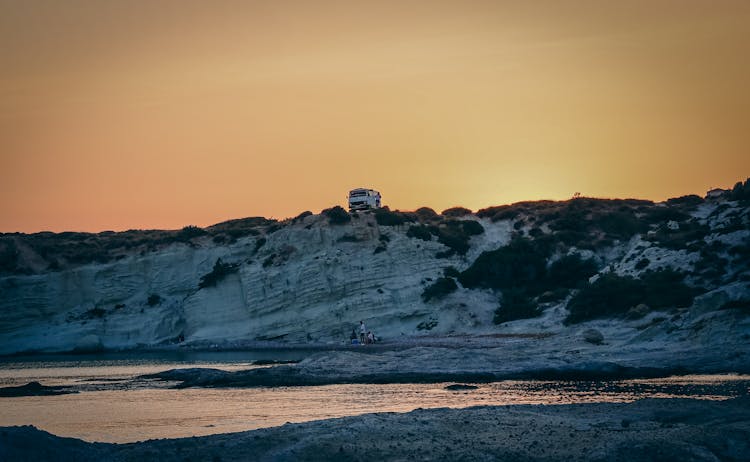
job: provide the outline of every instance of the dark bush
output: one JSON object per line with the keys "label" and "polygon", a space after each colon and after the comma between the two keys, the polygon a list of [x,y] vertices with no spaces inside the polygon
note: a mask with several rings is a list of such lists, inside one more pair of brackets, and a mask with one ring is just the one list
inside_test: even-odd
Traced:
{"label": "dark bush", "polygon": [[431,285],[426,288],[425,289],[422,294],[422,299],[427,302],[433,299],[441,299],[458,289],[458,286],[453,278],[445,277],[440,277]]}
{"label": "dark bush", "polygon": [[190,225],[184,227],[179,231],[175,237],[175,240],[182,242],[187,242],[197,237],[203,236],[207,234],[205,230],[199,227]]}
{"label": "dark bush", "polygon": [[417,218],[419,222],[425,222],[436,221],[440,219],[440,216],[432,209],[428,207],[422,207],[414,211],[414,214]]}
{"label": "dark bush", "polygon": [[493,321],[495,324],[499,324],[515,320],[532,318],[539,316],[541,312],[536,305],[523,290],[514,289],[510,288],[503,291],[502,304],[495,310]]}
{"label": "dark bush", "polygon": [[537,303],[547,303],[556,302],[561,300],[568,296],[570,292],[569,288],[562,287],[558,287],[544,292],[537,297]]}
{"label": "dark bush", "polygon": [[420,225],[411,225],[406,233],[407,237],[420,239],[424,241],[431,241],[432,235],[428,226]]}
{"label": "dark bush", "polygon": [[729,195],[730,200],[740,201],[743,202],[750,201],[750,177],[743,182],[737,182],[728,195]]}
{"label": "dark bush", "polygon": [[0,241],[0,273],[15,273],[18,268],[19,258],[19,252],[14,241],[9,239]]}
{"label": "dark bush", "polygon": [[645,272],[640,279],[608,273],[602,275],[592,284],[587,284],[568,303],[569,314],[565,321],[566,325],[598,318],[613,316],[623,316],[632,308],[642,303],[653,309],[672,307],[686,307],[692,304],[696,290],[685,285],[683,281],[685,275],[671,270],[662,270]]}
{"label": "dark bush", "polygon": [[460,276],[460,272],[455,268],[451,266],[444,268],[444,276],[446,277],[450,277],[457,278]]}
{"label": "dark bush", "polygon": [[446,257],[450,256],[455,253],[464,256],[470,247],[468,242],[469,240],[468,236],[464,234],[460,228],[452,228],[441,228],[438,237],[438,241],[450,249],[445,254]]}
{"label": "dark bush", "polygon": [[698,205],[702,204],[704,201],[704,199],[697,195],[693,194],[691,195],[686,195],[678,197],[667,199],[666,203],[670,206],[682,206],[691,209]]}
{"label": "dark bush", "polygon": [[374,250],[373,254],[376,254],[381,253],[387,250],[387,247],[384,245],[386,244],[379,244]]}
{"label": "dark bush", "polygon": [[147,299],[147,305],[151,307],[161,304],[163,300],[161,296],[157,294],[150,294]]}
{"label": "dark bush", "polygon": [[704,241],[705,236],[711,232],[710,228],[706,225],[700,224],[695,219],[679,224],[679,229],[673,230],[665,226],[661,226],[655,233],[645,236],[645,239],[658,245],[669,249],[676,250],[686,249],[692,243],[697,243],[700,247]]}
{"label": "dark bush", "polygon": [[471,288],[481,288],[504,289],[522,286],[537,286],[542,282],[546,273],[546,258],[529,240],[522,238],[515,238],[507,246],[499,248],[493,251],[486,251],[481,254],[468,269],[461,273],[459,280],[464,287]]}
{"label": "dark bush", "polygon": [[440,214],[446,217],[453,218],[460,218],[472,214],[472,210],[467,208],[458,206],[459,207],[454,207],[446,209]]}
{"label": "dark bush", "polygon": [[653,224],[664,224],[670,221],[675,221],[679,223],[689,220],[691,216],[680,209],[680,208],[672,206],[657,205],[649,209],[644,215],[643,219],[646,223]]}
{"label": "dark bush", "polygon": [[711,281],[716,281],[726,274],[728,260],[720,256],[718,251],[714,248],[702,247],[700,250],[700,258],[694,265],[694,275],[700,276],[702,278]]}
{"label": "dark bush", "polygon": [[479,222],[472,220],[461,220],[460,223],[463,229],[463,231],[466,235],[471,236],[483,234],[485,231],[481,224]]}
{"label": "dark bush", "polygon": [[723,304],[719,309],[726,310],[737,310],[741,312],[750,314],[750,299],[746,298],[743,298],[735,300],[731,300]]}
{"label": "dark bush", "polygon": [[604,214],[592,219],[593,225],[596,228],[597,227],[607,235],[615,238],[625,240],[630,239],[633,235],[647,231],[647,226],[637,217],[633,211],[618,211]]}
{"label": "dark bush", "polygon": [[544,233],[541,228],[537,227],[530,229],[529,232],[528,231],[530,237],[536,238],[540,237],[545,234]]}
{"label": "dark bush", "polygon": [[651,261],[647,258],[643,258],[637,262],[635,266],[635,270],[640,270],[644,269],[649,266],[650,262]]}
{"label": "dark bush", "polygon": [[321,213],[327,217],[328,217],[330,225],[342,225],[351,222],[351,217],[342,207],[338,206],[333,207],[328,209],[323,210]]}
{"label": "dark bush", "polygon": [[631,308],[643,302],[642,284],[637,280],[629,276],[622,277],[612,273],[607,273],[602,275],[592,284],[588,284],[577,294],[571,299],[567,306],[570,313],[565,320],[566,325],[592,319],[614,315],[623,315]]}
{"label": "dark bush", "polygon": [[293,221],[296,222],[300,221],[309,216],[313,215],[314,214],[310,211],[305,211],[301,213],[294,218]]}
{"label": "dark bush", "polygon": [[226,263],[222,262],[221,258],[218,258],[211,272],[202,277],[199,283],[199,289],[216,286],[220,281],[230,274],[235,273],[239,270],[239,264],[235,263],[235,264]]}
{"label": "dark bush", "polygon": [[411,222],[416,221],[414,215],[397,211],[393,212],[388,209],[388,207],[385,207],[378,209],[374,212],[377,223],[382,226],[396,226],[401,225],[407,222]]}
{"label": "dark bush", "polygon": [[563,257],[550,265],[547,275],[547,287],[553,287],[576,288],[581,282],[586,280],[598,272],[598,263],[593,259],[583,259],[577,254],[571,254]]}
{"label": "dark bush", "polygon": [[439,253],[437,257],[448,257],[454,254],[465,255],[470,248],[469,241],[471,236],[483,233],[484,229],[478,222],[470,220],[463,221],[459,220],[447,220],[439,227],[428,227],[430,233],[438,235],[438,241],[450,249],[448,251]]}

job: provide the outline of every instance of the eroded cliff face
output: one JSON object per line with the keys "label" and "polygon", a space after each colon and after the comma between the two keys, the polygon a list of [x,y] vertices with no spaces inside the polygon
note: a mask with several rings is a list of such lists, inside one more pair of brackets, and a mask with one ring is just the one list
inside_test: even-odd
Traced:
{"label": "eroded cliff face", "polygon": [[[441,275],[444,267],[452,265],[460,267],[481,249],[499,247],[511,237],[509,223],[486,224],[491,231],[475,238],[474,249],[465,257],[435,258],[437,252],[446,249],[442,244],[405,237],[406,226],[379,227],[372,215],[361,214],[346,225],[333,225],[317,214],[263,237],[267,241],[255,252],[258,237],[245,237],[230,245],[216,245],[207,238],[190,245],[180,243],[147,255],[131,255],[113,263],[91,264],[68,270],[34,275],[11,276],[0,279],[0,354],[31,350],[56,350],[135,347],[177,341],[181,335],[186,343],[225,343],[237,341],[271,340],[294,342],[339,342],[347,339],[354,325],[363,320],[384,337],[412,333],[436,308],[423,303],[420,296],[428,281]],[[472,306],[448,301],[440,305],[455,312],[439,326],[441,332],[491,326],[491,313],[496,307],[496,298],[486,297],[486,303]],[[211,272],[217,260],[239,266],[237,271],[226,275],[213,287],[199,288],[201,277]],[[386,246],[386,251],[375,252],[377,246]]]}
{"label": "eroded cliff face", "polygon": [[[361,213],[346,224],[333,225],[325,215],[309,215],[266,234],[242,237],[230,244],[219,244],[205,235],[184,243],[174,243],[156,251],[134,253],[109,263],[84,265],[58,271],[0,277],[0,354],[31,351],[95,350],[101,348],[131,348],[181,342],[196,345],[247,345],[256,341],[303,343],[346,343],[352,330],[361,319],[383,339],[427,334],[474,334],[527,331],[557,332],[564,330],[565,300],[544,305],[543,317],[496,326],[492,321],[500,299],[498,293],[488,289],[458,289],[440,298],[424,302],[422,295],[426,287],[443,275],[447,266],[463,272],[481,253],[507,245],[515,232],[529,234],[533,227],[527,220],[480,218],[471,214],[460,219],[479,221],[485,232],[470,237],[467,254],[445,256],[446,246],[435,238],[420,239],[407,235],[410,225],[380,226],[372,213]],[[701,259],[701,251],[665,246],[646,238],[646,233],[637,233],[627,238],[607,243],[598,250],[565,250],[596,258],[602,271],[636,275],[649,269],[671,267],[690,272]],[[718,282],[695,306],[710,312],[731,299],[742,299],[748,292],[747,279],[737,275]],[[720,218],[735,209],[746,220],[747,210],[735,204],[704,203],[693,210],[690,218],[712,228],[726,223]],[[736,231],[706,235],[700,239],[731,241],[729,246],[747,241],[750,232],[741,225]],[[214,285],[200,286],[203,277],[211,273],[219,259],[229,268]],[[675,227],[667,221],[657,226]],[[550,233],[543,225],[541,232]]]}

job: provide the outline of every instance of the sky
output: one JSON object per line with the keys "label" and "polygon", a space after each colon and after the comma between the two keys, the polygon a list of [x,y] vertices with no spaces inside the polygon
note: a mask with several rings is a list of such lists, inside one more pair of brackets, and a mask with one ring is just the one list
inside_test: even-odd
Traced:
{"label": "sky", "polygon": [[594,197],[633,197],[659,200],[731,185],[750,176],[750,5],[749,1],[568,1],[564,0],[496,1],[332,1],[0,0],[0,232],[91,231],[202,226],[234,218],[259,215],[279,219],[346,203],[347,191],[360,186],[379,189],[385,205],[404,211],[427,205],[438,211],[457,205],[475,209],[524,200],[570,198],[575,192]]}

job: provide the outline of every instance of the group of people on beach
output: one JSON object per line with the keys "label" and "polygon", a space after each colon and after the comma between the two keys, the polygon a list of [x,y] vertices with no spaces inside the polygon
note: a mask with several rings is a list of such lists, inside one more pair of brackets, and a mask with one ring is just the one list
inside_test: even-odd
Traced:
{"label": "group of people on beach", "polygon": [[360,321],[359,328],[359,337],[357,334],[356,328],[353,329],[350,338],[351,344],[355,345],[359,344],[364,345],[371,344],[375,344],[376,338],[373,332],[367,330],[363,321]]}

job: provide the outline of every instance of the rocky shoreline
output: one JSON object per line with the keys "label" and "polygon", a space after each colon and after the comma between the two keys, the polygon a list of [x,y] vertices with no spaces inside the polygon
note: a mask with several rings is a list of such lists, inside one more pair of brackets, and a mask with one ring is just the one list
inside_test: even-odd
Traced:
{"label": "rocky shoreline", "polygon": [[557,461],[581,460],[600,461],[682,460],[709,461],[720,460],[735,461],[744,460],[750,452],[750,399],[743,397],[725,401],[704,401],[689,399],[649,399],[627,404],[604,403],[548,406],[538,405],[494,406],[459,409],[420,409],[407,413],[380,413],[302,423],[238,433],[192,438],[157,440],[126,444],[87,443],[76,439],[58,437],[32,427],[9,427],[0,430],[0,460],[64,461],[68,460],[159,461],[209,460],[218,461],[249,460],[536,460]]}
{"label": "rocky shoreline", "polygon": [[605,330],[609,341],[595,344],[585,341],[576,332],[543,337],[523,336],[498,338],[474,337],[451,339],[452,345],[445,344],[445,339],[436,339],[433,345],[411,346],[407,344],[381,349],[366,347],[348,348],[314,353],[297,363],[230,372],[208,368],[174,369],[142,377],[180,383],[176,387],[224,387],[324,385],[342,383],[388,383],[489,382],[514,379],[535,380],[602,380],[664,377],[672,375],[723,373],[750,374],[750,359],[747,340],[741,337],[737,342],[725,342],[720,351],[707,349],[688,339],[681,341],[622,341],[616,338],[613,328]]}

